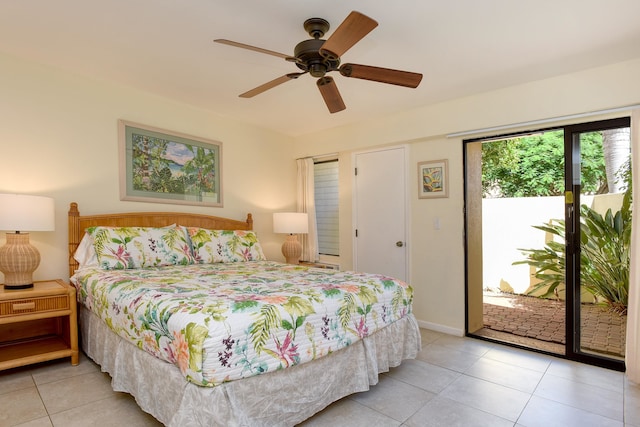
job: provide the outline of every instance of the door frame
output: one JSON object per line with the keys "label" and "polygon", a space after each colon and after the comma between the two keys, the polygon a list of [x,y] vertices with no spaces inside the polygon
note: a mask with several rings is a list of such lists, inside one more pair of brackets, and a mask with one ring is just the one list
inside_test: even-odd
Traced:
{"label": "door frame", "polygon": [[357,220],[357,191],[356,180],[357,156],[370,153],[374,153],[392,150],[401,149],[403,154],[404,172],[403,183],[404,189],[403,193],[404,205],[404,222],[405,262],[404,268],[406,281],[411,283],[411,274],[410,264],[411,244],[410,240],[411,234],[410,210],[409,185],[409,176],[410,172],[409,165],[409,144],[402,144],[352,152],[351,156],[352,174],[352,227],[351,233],[352,239],[352,245],[353,267],[354,271],[358,269],[358,260],[356,236],[356,231],[358,227]]}

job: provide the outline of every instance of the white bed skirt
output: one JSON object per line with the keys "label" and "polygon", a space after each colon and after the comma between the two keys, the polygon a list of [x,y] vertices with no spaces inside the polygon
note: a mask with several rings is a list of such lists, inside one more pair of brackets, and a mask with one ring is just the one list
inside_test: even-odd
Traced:
{"label": "white bed skirt", "polygon": [[312,416],[333,402],[353,393],[365,391],[378,382],[378,374],[401,364],[401,360],[415,358],[421,347],[419,327],[414,316],[410,315],[343,349],[314,361],[282,370],[226,383],[214,388],[203,387],[187,382],[175,366],[160,360],[141,350],[111,331],[96,315],[81,307],[80,320],[82,347],[86,354],[112,376],[112,389],[132,394],[141,408],[168,426],[292,426]]}

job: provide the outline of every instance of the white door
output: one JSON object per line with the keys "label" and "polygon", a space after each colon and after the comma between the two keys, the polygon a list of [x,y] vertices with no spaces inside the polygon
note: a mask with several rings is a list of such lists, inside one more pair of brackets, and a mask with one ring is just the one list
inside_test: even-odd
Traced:
{"label": "white door", "polygon": [[354,217],[354,270],[388,275],[406,281],[408,277],[408,262],[406,221],[407,217],[406,164],[406,150],[403,146],[355,154]]}

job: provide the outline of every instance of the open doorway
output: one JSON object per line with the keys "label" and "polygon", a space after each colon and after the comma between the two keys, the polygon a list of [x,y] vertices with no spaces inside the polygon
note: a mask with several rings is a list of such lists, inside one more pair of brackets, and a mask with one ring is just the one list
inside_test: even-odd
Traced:
{"label": "open doorway", "polygon": [[[630,205],[625,208],[625,173],[629,165],[629,118],[618,119],[465,141],[465,182],[467,273],[467,333],[471,335],[615,368],[623,368],[626,319],[623,303],[613,302],[608,288],[619,287],[625,278],[609,276],[597,283],[593,266],[602,252],[613,252],[606,245],[619,247],[612,256],[624,257],[625,242],[608,235],[613,230],[606,230],[607,221],[627,220],[630,227]],[[616,143],[618,163],[613,167],[605,158]]]}

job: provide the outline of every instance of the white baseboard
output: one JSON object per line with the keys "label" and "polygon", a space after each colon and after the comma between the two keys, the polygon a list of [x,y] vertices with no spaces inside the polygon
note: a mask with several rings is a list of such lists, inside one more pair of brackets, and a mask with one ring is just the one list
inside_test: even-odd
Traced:
{"label": "white baseboard", "polygon": [[418,319],[418,325],[422,328],[430,329],[437,332],[441,332],[447,334],[461,337],[465,335],[464,330],[443,325],[430,322],[423,321]]}

